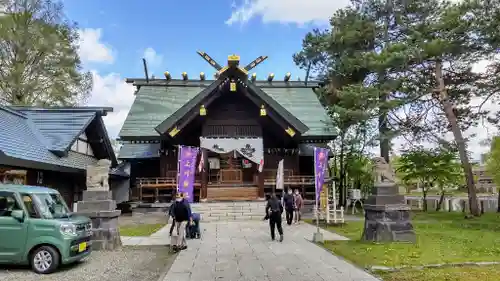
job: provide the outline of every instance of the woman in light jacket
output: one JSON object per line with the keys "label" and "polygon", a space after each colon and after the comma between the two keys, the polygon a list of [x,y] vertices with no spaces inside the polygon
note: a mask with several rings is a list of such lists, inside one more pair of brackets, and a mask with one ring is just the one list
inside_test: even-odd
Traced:
{"label": "woman in light jacket", "polygon": [[295,205],[294,211],[294,215],[295,223],[299,223],[301,216],[301,210],[303,207],[303,203],[304,205],[303,199],[298,189],[295,189],[294,196],[294,207]]}

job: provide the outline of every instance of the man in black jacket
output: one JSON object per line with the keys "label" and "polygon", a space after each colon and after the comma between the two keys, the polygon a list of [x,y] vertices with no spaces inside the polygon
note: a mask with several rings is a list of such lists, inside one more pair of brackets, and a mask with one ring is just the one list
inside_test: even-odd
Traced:
{"label": "man in black jacket", "polygon": [[174,251],[177,251],[187,249],[187,246],[185,234],[185,230],[188,222],[189,222],[191,214],[190,213],[190,207],[189,205],[182,196],[179,196],[174,204],[175,204],[173,208],[173,213],[175,218],[175,222],[177,229],[177,238],[176,245],[173,246]]}
{"label": "man in black jacket", "polygon": [[283,203],[286,213],[286,220],[288,225],[291,225],[293,221],[294,205],[294,196],[293,196],[291,188],[289,188],[287,194],[284,195],[283,199]]}
{"label": "man in black jacket", "polygon": [[281,216],[283,211],[283,207],[280,201],[276,196],[273,192],[270,198],[267,202],[266,209],[266,218],[269,218],[271,236],[272,240],[275,240],[275,228],[277,227],[280,237],[279,241],[282,242],[283,240],[282,218]]}

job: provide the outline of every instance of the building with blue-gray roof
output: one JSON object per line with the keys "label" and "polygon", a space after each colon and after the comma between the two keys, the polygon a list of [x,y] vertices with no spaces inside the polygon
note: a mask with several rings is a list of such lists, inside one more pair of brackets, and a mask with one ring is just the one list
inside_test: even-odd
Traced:
{"label": "building with blue-gray roof", "polygon": [[67,107],[45,108],[10,106],[0,106],[0,182],[49,187],[59,191],[70,206],[75,202],[81,199],[81,194],[85,187],[87,166],[95,164],[99,159],[109,159],[112,164],[110,172],[111,177],[127,178],[128,174],[124,170],[124,166],[118,163],[102,118],[113,108],[91,107]]}

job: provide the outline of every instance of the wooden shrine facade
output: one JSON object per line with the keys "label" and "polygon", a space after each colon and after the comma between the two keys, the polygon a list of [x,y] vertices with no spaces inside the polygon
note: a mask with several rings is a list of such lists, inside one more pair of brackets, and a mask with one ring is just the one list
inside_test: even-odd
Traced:
{"label": "wooden shrine facade", "polygon": [[[195,193],[195,201],[257,200],[272,192],[275,185],[278,162],[284,159],[284,180],[285,188],[299,189],[307,199],[314,199],[314,182],[313,145],[324,146],[329,141],[334,138],[334,134],[311,135],[307,133],[310,128],[266,92],[266,85],[259,85],[254,78],[248,78],[247,67],[239,67],[239,57],[230,56],[226,67],[218,69],[216,80],[206,82],[201,74],[197,83],[191,82],[184,73],[182,82],[169,79],[169,74],[165,73],[165,79],[148,80],[140,79],[128,79],[138,87],[138,94],[148,88],[166,88],[183,87],[188,93],[191,88],[199,87],[200,91],[194,94],[181,106],[156,125],[154,129],[158,136],[130,135],[126,136],[120,135],[123,147],[119,157],[131,163],[131,178],[135,179],[134,194],[140,202],[167,202],[173,199],[177,184],[178,145],[184,145],[201,147],[204,165],[201,173],[196,166]],[[303,84],[285,84],[275,88],[288,90],[299,87],[311,90],[319,84],[313,83],[307,87]],[[268,87],[274,88],[271,74],[268,78]],[[259,171],[260,160],[263,160],[263,170]],[[128,118],[135,113],[133,105]],[[128,126],[126,119],[124,127]],[[290,78],[288,73],[285,80]]]}

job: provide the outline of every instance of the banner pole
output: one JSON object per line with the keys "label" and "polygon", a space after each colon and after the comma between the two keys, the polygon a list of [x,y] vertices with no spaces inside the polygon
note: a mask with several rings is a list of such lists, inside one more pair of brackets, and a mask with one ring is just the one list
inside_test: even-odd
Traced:
{"label": "banner pole", "polygon": [[176,195],[177,197],[177,193],[181,192],[180,191],[179,187],[180,173],[180,162],[181,150],[182,146],[181,145],[177,145],[178,149],[177,150],[178,156],[177,167],[177,171],[176,188]]}

